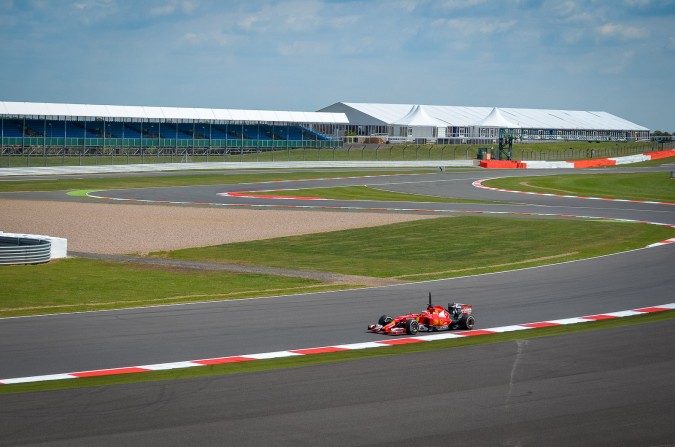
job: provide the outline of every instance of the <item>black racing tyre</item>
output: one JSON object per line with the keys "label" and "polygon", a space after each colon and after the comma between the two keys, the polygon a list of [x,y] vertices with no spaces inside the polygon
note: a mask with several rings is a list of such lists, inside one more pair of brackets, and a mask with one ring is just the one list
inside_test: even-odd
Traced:
{"label": "black racing tyre", "polygon": [[390,323],[392,320],[393,322],[393,318],[387,315],[383,315],[379,318],[378,323],[378,324],[383,325],[383,326]]}
{"label": "black racing tyre", "polygon": [[414,319],[410,318],[406,320],[405,325],[406,333],[410,335],[414,335],[418,333],[419,327],[419,322]]}
{"label": "black racing tyre", "polygon": [[473,329],[473,328],[475,324],[475,318],[471,315],[467,315],[469,316],[462,316],[459,321],[459,325],[461,329],[469,330]]}

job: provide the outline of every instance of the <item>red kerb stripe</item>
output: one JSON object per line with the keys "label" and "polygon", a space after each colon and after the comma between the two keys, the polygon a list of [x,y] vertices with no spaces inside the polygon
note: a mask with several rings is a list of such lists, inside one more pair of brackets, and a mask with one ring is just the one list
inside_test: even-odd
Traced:
{"label": "red kerb stripe", "polygon": [[304,355],[308,355],[325,353],[345,351],[350,350],[346,348],[332,347],[324,347],[322,348],[311,348],[295,350],[291,350],[291,352]]}
{"label": "red kerb stripe", "polygon": [[192,363],[195,363],[203,365],[211,365],[231,363],[235,363],[254,360],[256,359],[246,357],[236,356],[227,357],[199,360],[192,361]]}
{"label": "red kerb stripe", "polygon": [[651,313],[672,310],[668,308],[656,307],[645,307],[647,308],[635,309],[636,313],[637,312]]}
{"label": "red kerb stripe", "polygon": [[77,372],[69,374],[80,378],[87,377],[106,376],[111,375],[130,374],[134,373],[149,372],[150,370],[142,368],[136,367],[129,367],[125,368],[117,368],[93,371]]}
{"label": "red kerb stripe", "polygon": [[523,326],[532,328],[536,328],[551,327],[560,326],[560,324],[559,323],[545,322],[535,322],[537,323],[532,323],[522,324],[519,326]]}
{"label": "red kerb stripe", "polygon": [[580,318],[596,321],[611,319],[618,318],[618,317],[610,315],[594,315],[592,316],[586,316]]}
{"label": "red kerb stripe", "polygon": [[497,332],[486,330],[471,330],[469,331],[459,332],[456,334],[463,336],[474,336],[487,335],[494,334]]}
{"label": "red kerb stripe", "polygon": [[412,338],[405,338],[401,339],[394,339],[390,340],[380,341],[376,342],[379,344],[390,345],[397,345],[410,344],[423,342],[423,340]]}

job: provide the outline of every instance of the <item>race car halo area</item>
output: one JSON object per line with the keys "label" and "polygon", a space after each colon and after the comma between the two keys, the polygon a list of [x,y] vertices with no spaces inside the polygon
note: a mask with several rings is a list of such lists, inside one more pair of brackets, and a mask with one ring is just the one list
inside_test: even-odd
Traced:
{"label": "race car halo area", "polygon": [[[395,355],[377,355],[350,361],[193,378],[0,395],[0,445],[180,445],[191,444],[304,445],[384,445],[402,441],[429,446],[471,442],[476,445],[675,445],[672,373],[675,363],[675,326],[669,318],[658,321],[537,338],[517,337],[510,341]],[[374,342],[407,339],[367,331],[380,315],[402,316],[425,309],[430,294],[442,313],[447,303],[470,303],[476,330],[598,315],[625,316],[673,302],[675,245],[668,240],[640,249],[602,257],[498,273],[320,293],[0,319],[0,379],[57,376],[77,371],[118,370],[146,365],[179,365],[192,359],[218,359],[346,345],[369,347]],[[3,193],[1,198],[78,202],[147,204],[188,207],[244,208],[283,211],[307,210],[450,215],[556,217],[646,222],[675,227],[675,205],[667,203],[610,201],[593,198],[528,195],[477,187],[488,177],[523,176],[521,171],[466,170],[364,177],[332,177],[324,171],[314,180],[92,191],[88,198],[57,193]],[[430,196],[470,199],[481,203],[405,202],[329,200],[295,196],[291,189],[365,185],[380,190]],[[526,175],[567,174],[571,171],[529,170]],[[419,332],[418,338],[454,332]],[[281,199],[264,192],[286,190]],[[610,172],[634,172],[637,168],[623,168]],[[665,172],[672,168],[638,168]],[[591,175],[604,171],[585,170],[580,173]]]}

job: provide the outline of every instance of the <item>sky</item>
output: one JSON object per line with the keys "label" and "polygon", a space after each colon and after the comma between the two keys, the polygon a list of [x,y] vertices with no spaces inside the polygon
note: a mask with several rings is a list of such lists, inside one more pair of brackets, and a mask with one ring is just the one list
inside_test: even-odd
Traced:
{"label": "sky", "polygon": [[386,103],[605,111],[654,130],[675,132],[675,0],[239,0],[0,0],[0,101],[72,103],[269,110],[315,111],[338,102]]}

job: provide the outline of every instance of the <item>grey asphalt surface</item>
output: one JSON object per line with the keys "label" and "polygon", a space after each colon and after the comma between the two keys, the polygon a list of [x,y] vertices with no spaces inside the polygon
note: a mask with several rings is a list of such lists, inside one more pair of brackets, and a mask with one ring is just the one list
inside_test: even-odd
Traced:
{"label": "grey asphalt surface", "polygon": [[674,329],[671,321],[543,338],[292,369],[174,381],[0,396],[0,446],[137,446],[231,445],[262,446],[378,446],[406,444],[432,446],[465,445],[494,446],[665,446],[675,444],[672,374],[675,365]]}
{"label": "grey asphalt surface", "polygon": [[[96,389],[0,396],[0,445],[29,445],[46,440],[47,445],[138,445],[229,444],[248,439],[250,445],[305,445],[320,442],[325,445],[380,445],[399,440],[438,446],[469,442],[482,445],[673,445],[672,418],[673,324],[666,323],[507,344],[248,375]],[[436,302],[457,301],[474,303],[479,328],[563,318],[663,304],[672,301],[675,281],[672,245],[577,262],[505,273],[341,292],[165,307],[0,320],[0,377],[15,377],[186,360],[367,341],[378,336],[365,333],[365,327],[383,313],[397,314],[421,309],[430,290]],[[675,222],[673,206],[540,197],[476,190],[469,184],[484,173],[440,173],[425,177],[426,183],[408,183],[405,177],[392,178],[383,188],[440,195],[529,203],[526,208],[575,214]],[[211,201],[228,187],[174,188],[172,200]],[[105,191],[110,196],[162,200],[172,190],[157,188],[149,190]],[[471,208],[506,209],[506,205],[467,205]]]}
{"label": "grey asphalt surface", "polygon": [[[207,203],[226,206],[275,206],[311,208],[339,208],[346,209],[367,208],[384,210],[391,209],[438,212],[467,211],[499,212],[512,211],[530,213],[568,214],[593,217],[641,219],[671,224],[675,223],[675,206],[645,203],[621,202],[529,195],[479,189],[470,185],[473,181],[494,177],[523,176],[523,172],[506,170],[497,173],[482,171],[450,172],[433,174],[388,176],[380,177],[294,181],[290,182],[198,186],[178,188],[151,188],[128,190],[113,190],[95,193],[101,197],[131,200],[142,200],[162,202],[168,201],[184,203]],[[265,190],[349,186],[355,185],[406,193],[478,200],[512,202],[508,204],[385,202],[370,201],[360,202],[338,200],[284,201],[259,198],[243,198],[223,196],[219,193],[246,191],[258,192],[263,196]],[[533,170],[526,175],[579,174],[578,170],[553,171],[549,170]],[[582,175],[604,174],[607,170],[587,170]],[[635,169],[620,169],[615,172],[635,172]],[[663,168],[654,168],[649,171],[663,171]]]}
{"label": "grey asphalt surface", "polygon": [[382,313],[399,314],[418,311],[424,307],[429,291],[437,303],[466,302],[474,305],[478,328],[483,328],[564,318],[664,304],[672,301],[673,279],[673,246],[655,248],[590,260],[504,273],[394,286],[338,292],[113,311],[0,320],[0,377],[7,378],[120,367],[333,345],[382,339],[378,335],[365,332],[367,325],[376,321]]}

